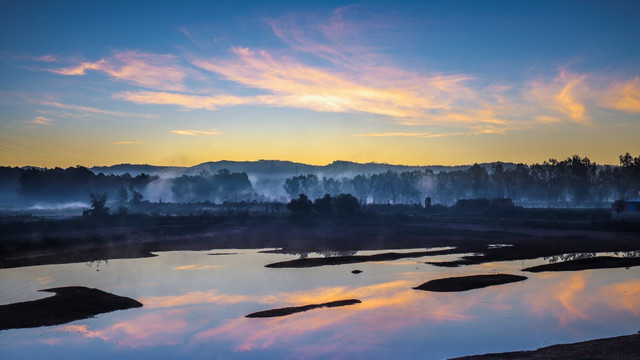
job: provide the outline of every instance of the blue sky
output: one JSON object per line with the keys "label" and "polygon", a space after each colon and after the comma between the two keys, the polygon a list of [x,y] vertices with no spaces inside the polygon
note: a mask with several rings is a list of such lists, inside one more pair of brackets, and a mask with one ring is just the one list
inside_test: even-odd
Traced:
{"label": "blue sky", "polygon": [[579,154],[601,163],[617,163],[618,154],[640,154],[640,47],[639,2],[554,1],[302,2],[100,2],[21,2],[3,2],[0,18],[0,164],[46,166],[103,165],[127,162],[163,165],[193,165],[203,161],[277,159],[322,164],[337,160],[415,164],[466,164],[491,161],[536,162]]}

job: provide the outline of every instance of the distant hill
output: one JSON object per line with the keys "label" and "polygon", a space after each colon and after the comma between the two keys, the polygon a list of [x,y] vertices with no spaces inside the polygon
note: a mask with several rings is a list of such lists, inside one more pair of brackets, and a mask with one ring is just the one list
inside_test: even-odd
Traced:
{"label": "distant hill", "polygon": [[[206,162],[190,167],[164,166],[125,164],[109,166],[97,166],[89,169],[96,173],[120,175],[128,173],[132,176],[136,176],[142,173],[164,177],[176,177],[184,175],[196,175],[205,172],[212,174],[223,168],[233,172],[246,172],[249,176],[279,178],[284,178],[298,175],[315,174],[320,177],[351,177],[361,174],[369,175],[384,172],[388,170],[399,172],[430,169],[435,173],[443,171],[466,170],[472,165],[450,166],[444,166],[438,165],[424,166],[395,165],[380,163],[361,163],[346,161],[335,161],[330,164],[321,166],[288,161],[272,160],[246,161],[231,161],[223,160],[214,162]],[[490,171],[492,166],[498,162],[479,164]],[[512,163],[502,163],[505,170],[517,166]]]}

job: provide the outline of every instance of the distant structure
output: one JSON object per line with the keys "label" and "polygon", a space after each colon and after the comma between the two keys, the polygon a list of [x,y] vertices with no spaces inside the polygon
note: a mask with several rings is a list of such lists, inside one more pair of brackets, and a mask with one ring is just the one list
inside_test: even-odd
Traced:
{"label": "distant structure", "polygon": [[635,218],[640,219],[640,197],[635,199],[625,200],[620,200],[613,203],[611,207],[612,218]]}
{"label": "distant structure", "polygon": [[512,199],[510,198],[497,198],[491,200],[491,205],[494,207],[503,208],[503,209],[515,207]]}

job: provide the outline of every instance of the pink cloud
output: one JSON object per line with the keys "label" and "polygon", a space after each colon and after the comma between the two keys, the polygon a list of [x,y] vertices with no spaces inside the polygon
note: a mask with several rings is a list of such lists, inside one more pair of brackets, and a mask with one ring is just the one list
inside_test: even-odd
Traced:
{"label": "pink cloud", "polygon": [[188,71],[184,68],[177,64],[175,55],[166,55],[152,54],[135,51],[127,51],[125,52],[116,52],[111,57],[102,59],[94,62],[84,62],[73,66],[55,69],[51,69],[50,71],[58,74],[72,76],[85,75],[88,70],[98,71],[107,74],[115,79],[129,82],[145,87],[159,90],[180,91],[186,90],[184,80]]}
{"label": "pink cloud", "polygon": [[472,77],[461,75],[439,76],[427,77],[416,74],[410,75],[404,71],[388,68],[373,72],[357,73],[347,73],[309,66],[292,60],[286,57],[277,57],[266,51],[255,51],[245,48],[233,48],[234,58],[222,60],[194,60],[193,64],[205,70],[222,75],[225,79],[239,83],[248,87],[266,90],[270,96],[252,98],[249,102],[258,102],[275,106],[302,108],[327,112],[364,112],[398,118],[424,118],[433,109],[448,109],[453,102],[462,97],[468,98],[473,96],[474,92],[463,84]]}
{"label": "pink cloud", "polygon": [[53,121],[52,119],[41,116],[39,116],[32,122],[35,124],[41,125],[45,125],[49,126],[53,125]]}
{"label": "pink cloud", "polygon": [[172,133],[179,135],[195,136],[204,135],[216,135],[221,134],[221,132],[216,130],[209,131],[197,130],[171,130]]}

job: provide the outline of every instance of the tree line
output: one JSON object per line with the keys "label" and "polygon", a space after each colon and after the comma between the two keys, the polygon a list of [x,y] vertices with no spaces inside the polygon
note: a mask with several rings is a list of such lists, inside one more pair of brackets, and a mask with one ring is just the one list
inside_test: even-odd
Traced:
{"label": "tree line", "polygon": [[[465,170],[442,171],[435,173],[430,169],[399,172],[389,171],[374,174],[340,178],[326,177],[321,178],[314,174],[296,176],[285,179],[283,186],[290,199],[298,199],[300,194],[305,194],[310,199],[321,199],[327,194],[334,199],[343,194],[350,194],[361,204],[423,204],[428,197],[435,204],[452,205],[461,199],[488,198],[510,198],[517,202],[556,201],[585,202],[612,202],[616,200],[640,197],[640,156],[634,157],[628,153],[619,157],[619,165],[598,165],[586,157],[575,155],[560,161],[553,159],[534,165],[494,163],[490,166],[473,165]],[[124,202],[140,203],[145,197],[175,202],[237,202],[268,198],[269,194],[256,194],[248,175],[244,172],[231,172],[224,168],[213,174],[203,172],[197,175],[184,175],[173,178],[167,178],[143,174],[137,176],[96,174],[84,167],[78,166],[65,169],[59,168],[49,169],[0,167],[0,191],[3,196],[17,196],[31,200],[57,202],[87,201],[90,194],[108,194],[108,198]]]}
{"label": "tree line", "polygon": [[158,191],[168,198],[173,198],[176,202],[233,201],[241,201],[253,197],[253,188],[246,173],[232,173],[225,169],[221,169],[215,175],[204,172],[194,176],[184,175],[176,178],[162,179],[156,175],[141,174],[134,177],[127,173],[120,175],[106,175],[102,173],[96,174],[84,167],[78,166],[65,169],[60,168],[48,169],[29,168],[25,169],[18,168],[0,167],[0,178],[3,184],[2,188],[6,193],[10,190],[16,195],[26,199],[53,202],[68,202],[77,201],[86,202],[92,194],[106,194],[109,199],[114,199],[120,202],[140,203],[143,199],[143,194],[153,182],[161,186]]}
{"label": "tree line", "polygon": [[324,177],[321,179],[313,174],[295,176],[285,180],[284,189],[290,198],[294,199],[300,194],[305,194],[311,198],[318,198],[325,194],[336,196],[343,193],[352,194],[363,204],[369,203],[384,204],[421,204],[428,198],[435,203],[451,205],[460,199],[487,198],[509,198],[519,202],[552,201],[587,202],[611,202],[618,199],[627,199],[640,196],[640,156],[634,157],[628,153],[619,157],[620,166],[599,165],[587,158],[575,155],[560,161],[553,159],[534,165],[518,164],[508,167],[500,163],[495,163],[489,168],[476,164],[465,170],[443,171],[435,173],[429,169],[403,172],[398,173],[391,171],[370,175],[360,175],[338,179]]}

